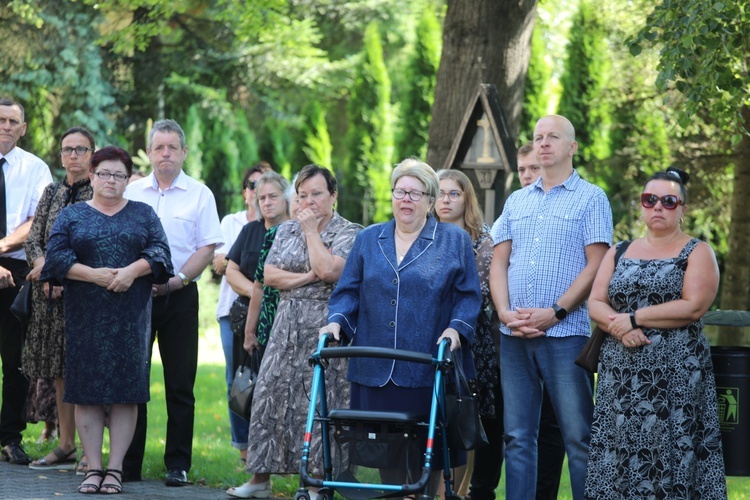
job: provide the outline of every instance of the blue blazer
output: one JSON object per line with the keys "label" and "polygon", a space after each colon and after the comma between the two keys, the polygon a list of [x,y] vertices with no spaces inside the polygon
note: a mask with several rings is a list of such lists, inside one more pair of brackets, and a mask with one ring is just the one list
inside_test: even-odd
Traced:
{"label": "blue blazer", "polygon": [[[438,338],[446,328],[453,327],[462,336],[464,369],[469,378],[474,377],[474,368],[469,346],[473,339],[476,320],[480,312],[482,299],[473,250],[468,232],[454,225],[438,222],[430,214],[425,226],[401,263],[397,264],[394,233],[395,221],[370,226],[359,233],[329,303],[329,321],[340,324],[344,334],[352,340],[352,345],[395,348],[436,354]],[[432,386],[435,367],[399,361],[363,358],[351,358],[348,372],[348,381],[379,388],[391,380],[398,386],[414,388]]]}

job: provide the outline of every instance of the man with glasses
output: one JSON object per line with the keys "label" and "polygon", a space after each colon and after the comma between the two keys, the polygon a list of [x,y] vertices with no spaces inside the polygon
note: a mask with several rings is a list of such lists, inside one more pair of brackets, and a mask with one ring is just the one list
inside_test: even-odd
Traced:
{"label": "man with glasses", "polygon": [[[154,171],[144,178],[129,184],[124,195],[129,199],[144,202],[152,206],[162,222],[169,242],[173,266],[176,273],[166,284],[153,286],[152,326],[152,343],[157,337],[164,371],[165,392],[168,418],[164,462],[168,472],[165,483],[169,486],[181,486],[189,484],[187,474],[191,466],[195,400],[193,391],[197,368],[198,346],[198,291],[196,282],[213,257],[215,248],[224,244],[214,196],[205,185],[188,176],[182,169],[188,151],[182,127],[173,120],[160,120],[155,123],[149,135],[147,152]],[[145,449],[147,420],[146,405],[139,405],[139,415],[134,437],[124,461],[123,480],[128,481],[139,481]]]}
{"label": "man with glasses", "polygon": [[541,118],[536,124],[534,138],[536,156],[542,168],[542,177],[529,187],[515,192],[508,198],[493,237],[496,244],[491,267],[490,284],[494,303],[502,324],[501,375],[504,403],[506,494],[508,499],[526,499],[535,497],[537,472],[537,439],[543,387],[548,390],[565,443],[574,500],[583,498],[593,407],[593,392],[587,372],[574,364],[574,360],[585,344],[590,333],[590,323],[585,302],[600,263],[611,242],[613,227],[611,208],[604,191],[581,179],[573,168],[572,159],[577,149],[574,127],[565,117],[553,115]]}
{"label": "man with glasses", "polygon": [[49,167],[40,159],[17,146],[18,141],[25,133],[27,128],[23,106],[10,98],[0,98],[0,357],[2,361],[2,407],[0,411],[0,459],[15,464],[26,465],[30,463],[30,458],[21,445],[22,433],[26,426],[26,402],[29,380],[21,373],[21,363],[24,335],[24,327],[9,310],[29,270],[23,245],[29,233],[37,205],[45,187],[53,181]]}

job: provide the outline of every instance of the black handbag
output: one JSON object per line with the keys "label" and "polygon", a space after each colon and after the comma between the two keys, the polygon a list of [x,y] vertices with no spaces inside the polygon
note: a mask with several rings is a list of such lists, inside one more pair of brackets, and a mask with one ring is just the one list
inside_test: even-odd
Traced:
{"label": "black handbag", "polygon": [[11,313],[24,325],[28,322],[31,314],[32,295],[31,284],[30,282],[26,282],[20,287],[19,291],[10,308]]}
{"label": "black handbag", "polygon": [[474,450],[488,445],[488,440],[482,424],[479,409],[479,404],[476,394],[471,393],[469,384],[463,370],[460,352],[456,352],[453,358],[455,376],[451,388],[445,395],[448,440],[449,448],[461,450]]}
{"label": "black handbag", "polygon": [[575,360],[575,364],[591,373],[596,373],[597,371],[601,348],[607,333],[597,326],[592,333],[584,347]]}
{"label": "black handbag", "polygon": [[[601,348],[608,333],[596,326],[584,347],[578,355],[574,362],[578,366],[592,373],[597,373]],[[622,242],[615,252],[614,261],[615,269],[621,257],[629,246],[631,241],[627,240]]]}
{"label": "black handbag", "polygon": [[230,390],[229,409],[246,420],[250,420],[252,399],[259,370],[261,361],[261,353],[256,349],[250,358],[249,366],[246,365],[248,356],[246,352],[243,362],[237,369]]}
{"label": "black handbag", "polygon": [[229,313],[230,326],[233,333],[236,336],[244,338],[245,324],[246,324],[249,302],[249,298],[240,295],[231,305]]}

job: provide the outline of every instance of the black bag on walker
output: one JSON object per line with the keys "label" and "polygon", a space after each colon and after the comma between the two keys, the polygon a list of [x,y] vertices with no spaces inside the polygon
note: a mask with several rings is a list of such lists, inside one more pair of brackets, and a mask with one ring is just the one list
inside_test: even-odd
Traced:
{"label": "black bag on walker", "polygon": [[455,370],[455,376],[445,395],[448,439],[449,448],[459,450],[474,450],[487,445],[488,441],[481,420],[479,412],[479,403],[476,394],[471,393],[469,384],[462,367],[461,353],[456,352],[453,358]]}

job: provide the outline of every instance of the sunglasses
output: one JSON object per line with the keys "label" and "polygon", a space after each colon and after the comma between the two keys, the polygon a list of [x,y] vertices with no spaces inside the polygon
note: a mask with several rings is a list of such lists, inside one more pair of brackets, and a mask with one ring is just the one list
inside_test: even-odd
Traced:
{"label": "sunglasses", "polygon": [[668,210],[673,210],[677,208],[677,206],[683,204],[683,201],[679,197],[672,195],[666,195],[662,197],[649,193],[643,193],[641,196],[641,203],[644,208],[653,208],[657,202],[661,201],[662,207]]}
{"label": "sunglasses", "polygon": [[251,190],[255,190],[256,186],[256,181],[251,181],[249,180],[245,182],[245,188]]}

